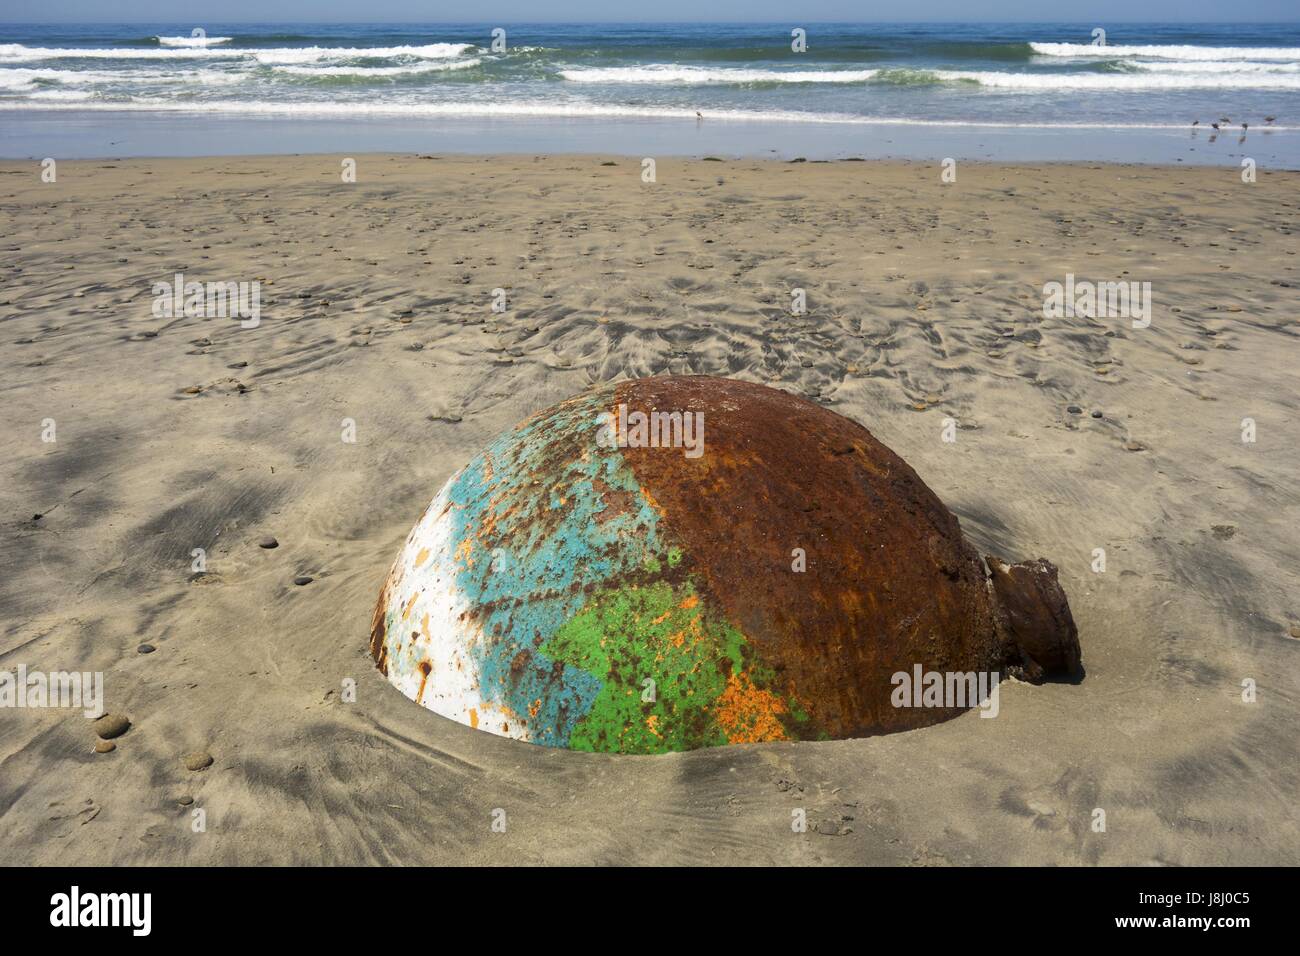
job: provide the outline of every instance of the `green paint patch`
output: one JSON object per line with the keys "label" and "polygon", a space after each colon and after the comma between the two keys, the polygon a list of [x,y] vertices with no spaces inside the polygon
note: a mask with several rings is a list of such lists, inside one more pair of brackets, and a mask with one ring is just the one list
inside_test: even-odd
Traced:
{"label": "green paint patch", "polygon": [[564,624],[541,649],[549,657],[589,672],[605,682],[588,712],[575,726],[567,745],[574,750],[632,753],[663,753],[751,740],[796,738],[808,718],[802,707],[768,690],[776,676],[756,660],[741,631],[705,606],[690,579],[676,584],[664,581],[628,585],[597,592],[580,613]]}

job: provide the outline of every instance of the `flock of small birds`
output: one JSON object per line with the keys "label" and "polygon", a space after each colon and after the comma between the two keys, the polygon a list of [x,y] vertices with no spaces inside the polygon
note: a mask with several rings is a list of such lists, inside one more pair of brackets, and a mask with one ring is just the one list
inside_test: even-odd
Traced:
{"label": "flock of small birds", "polygon": [[[1214,130],[1219,131],[1224,127],[1230,125],[1232,121],[1227,117],[1220,117],[1218,121],[1209,124]],[[1266,125],[1271,125],[1276,121],[1276,116],[1267,116],[1263,119]],[[1240,126],[1243,132],[1249,129],[1249,125],[1247,122],[1242,122]],[[1192,127],[1198,127],[1200,122],[1199,119],[1193,121]]]}

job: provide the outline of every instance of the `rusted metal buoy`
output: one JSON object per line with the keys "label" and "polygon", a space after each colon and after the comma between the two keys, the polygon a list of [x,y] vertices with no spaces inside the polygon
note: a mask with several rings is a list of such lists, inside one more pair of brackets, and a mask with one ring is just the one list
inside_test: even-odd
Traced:
{"label": "rusted metal buoy", "polygon": [[1081,673],[1077,632],[1054,567],[1044,559],[1015,565],[981,555],[963,538],[956,519],[905,462],[851,420],[782,391],[726,378],[669,376],[608,385],[547,409],[502,435],[446,483],[413,529],[384,585],[374,617],[370,648],[381,670],[403,693],[434,712],[490,733],[578,750],[652,753],[744,742],[857,737],[909,729],[949,719],[976,702],[945,699],[899,701],[899,675],[1012,674],[1032,682]]}

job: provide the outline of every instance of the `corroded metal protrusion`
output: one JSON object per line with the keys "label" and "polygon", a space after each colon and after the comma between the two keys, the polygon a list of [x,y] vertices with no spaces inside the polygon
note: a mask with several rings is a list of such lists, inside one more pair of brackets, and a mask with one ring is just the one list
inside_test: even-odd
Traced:
{"label": "corroded metal protrusion", "polygon": [[1019,676],[1036,683],[1049,676],[1074,677],[1081,673],[1081,652],[1076,628],[1064,592],[1060,586],[1056,567],[1044,559],[1010,565],[990,555],[987,560],[999,609],[999,623],[1006,650],[1006,664]]}
{"label": "corroded metal protrusion", "polygon": [[[556,747],[645,753],[741,742],[854,737],[916,728],[955,716],[963,707],[899,707],[891,698],[894,675],[912,671],[1013,673],[1032,681],[1080,672],[1076,629],[1052,564],[1042,560],[1014,565],[982,556],[963,538],[956,519],[908,466],[860,425],[805,400],[755,384],[705,377],[655,377],[607,386],[548,409],[503,435],[447,482],[410,535],[380,595],[370,649],[390,681],[423,706],[475,728]],[[661,415],[665,442],[636,442],[626,423]]]}

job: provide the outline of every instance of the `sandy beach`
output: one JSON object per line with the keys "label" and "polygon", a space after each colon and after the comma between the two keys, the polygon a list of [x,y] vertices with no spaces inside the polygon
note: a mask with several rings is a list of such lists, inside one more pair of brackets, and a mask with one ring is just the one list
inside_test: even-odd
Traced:
{"label": "sandy beach", "polygon": [[[343,182],[341,155],[302,156],[62,161],[48,183],[38,162],[0,161],[0,440],[0,669],[103,672],[106,710],[132,724],[106,754],[80,710],[12,709],[0,715],[0,838],[8,864],[961,864],[1162,865],[1300,863],[1300,490],[1300,402],[1295,384],[1300,326],[1300,173],[1144,166],[963,164],[946,184],[939,163],[659,160],[652,184],[635,157],[356,155],[356,183]],[[747,745],[652,757],[592,755],[532,746],[472,730],[419,708],[387,683],[368,657],[369,622],[381,584],[408,531],[446,479],[503,429],[594,384],[666,373],[729,376],[805,395],[862,424],[914,467],[983,551],[1056,562],[1079,630],[1086,676],[1080,684],[1004,685],[998,720],[969,713],[934,727],[860,740]],[[1044,285],[1067,280],[1150,282],[1150,325],[1119,317],[1043,316]],[[260,318],[157,315],[155,284],[186,280],[260,284]],[[791,314],[792,289],[806,289],[807,314]],[[791,832],[793,809],[807,811],[808,833]]]}

